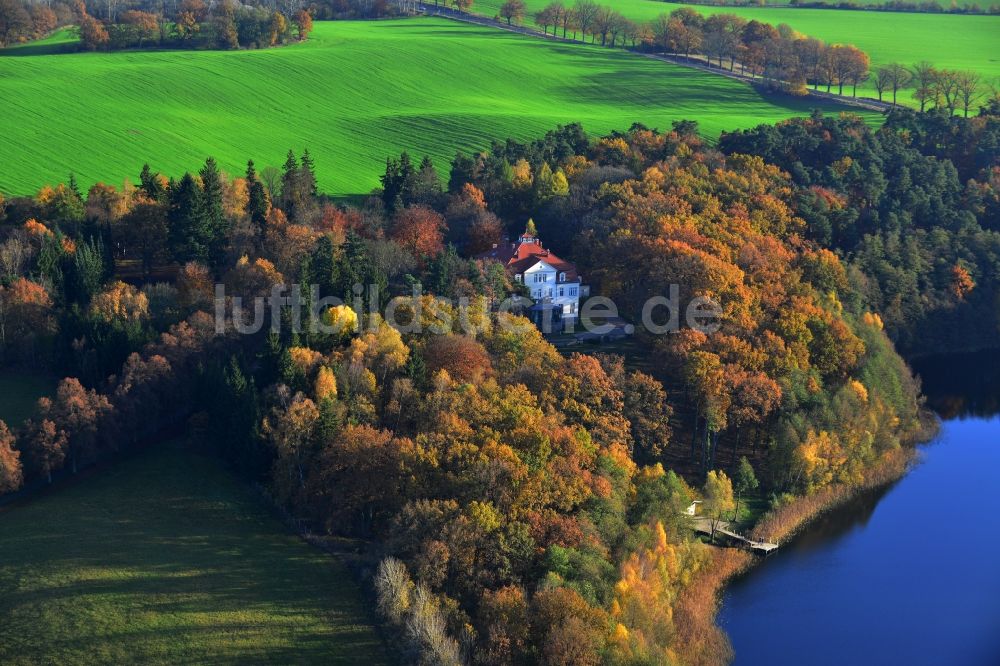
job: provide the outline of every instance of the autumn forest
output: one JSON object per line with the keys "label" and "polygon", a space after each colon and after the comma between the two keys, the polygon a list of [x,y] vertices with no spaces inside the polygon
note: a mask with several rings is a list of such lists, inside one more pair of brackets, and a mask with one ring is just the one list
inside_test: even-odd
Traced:
{"label": "autumn forest", "polygon": [[[709,135],[693,117],[655,128],[622,116],[617,131],[595,133],[571,119],[529,137],[480,134],[477,150],[459,149],[450,161],[394,149],[370,193],[334,197],[320,185],[322,127],[313,143],[293,144],[277,167],[254,153],[234,172],[209,155],[183,172],[167,173],[143,153],[112,183],[67,176],[29,191],[0,193],[0,531],[0,624],[0,662],[385,663],[453,665],[721,664],[740,656],[716,621],[721,589],[831,510],[907,475],[940,425],[911,366],[922,357],[995,349],[1000,315],[1000,98],[977,77],[963,103],[959,70],[898,64],[875,67],[857,46],[820,42],[780,26],[681,8],[621,34],[571,22],[561,2],[534,14],[546,39],[574,32],[609,48],[657,49],[748,77],[761,95],[807,97],[818,89],[850,96],[871,76],[879,77],[880,115],[813,112]],[[70,25],[93,58],[117,58],[140,49],[227,50],[300,48],[318,20],[400,16],[412,10],[403,3],[286,3],[28,3],[0,0],[0,46],[39,39]],[[515,240],[568,285],[585,285],[573,330],[544,328],[538,314],[552,311]],[[684,320],[666,332],[647,324],[651,298],[677,296],[655,323],[708,302],[717,314],[711,331]],[[106,553],[51,558],[39,545],[77,530],[107,542]],[[175,641],[149,642],[160,622],[183,622]],[[198,563],[195,574],[156,556],[162,551]],[[895,105],[898,91],[915,88],[919,105]],[[40,626],[55,636],[50,645],[24,638]],[[614,313],[587,308],[588,296],[613,304]],[[149,558],[148,571],[124,554]]]}

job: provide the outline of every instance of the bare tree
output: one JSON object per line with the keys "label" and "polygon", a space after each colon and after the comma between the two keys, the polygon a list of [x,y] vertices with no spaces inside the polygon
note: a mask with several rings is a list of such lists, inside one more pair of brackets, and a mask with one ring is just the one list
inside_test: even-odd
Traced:
{"label": "bare tree", "polygon": [[906,88],[911,84],[913,77],[911,73],[904,65],[897,63],[892,63],[883,68],[888,71],[889,79],[889,88],[892,93],[892,104],[896,105],[898,91]]}
{"label": "bare tree", "polygon": [[925,111],[928,103],[936,103],[935,93],[936,95],[935,82],[937,71],[930,62],[923,61],[914,65],[912,69],[912,80],[915,84],[916,90],[914,96],[920,103],[920,112]]}
{"label": "bare tree", "polygon": [[556,7],[557,3],[552,2],[541,10],[535,12],[534,17],[535,22],[543,28],[543,34],[547,34],[548,26],[552,25],[554,35],[558,24],[560,10]]}
{"label": "bare tree", "polygon": [[622,46],[627,38],[624,34],[626,32],[628,20],[623,15],[616,11],[612,12],[611,21],[609,29],[610,41],[610,45],[612,48],[616,46],[619,35],[622,35]]}
{"label": "bare tree", "polygon": [[423,661],[442,666],[462,666],[464,663],[458,643],[447,634],[447,626],[445,618],[431,592],[422,584],[416,587],[413,596],[413,603],[405,625],[407,637],[419,648]]}
{"label": "bare tree", "polygon": [[980,86],[981,78],[979,74],[971,71],[956,72],[956,78],[957,96],[962,105],[963,109],[964,117],[968,118],[969,112],[969,108],[979,101],[982,96],[982,91]]}
{"label": "bare tree", "polygon": [[582,34],[584,40],[594,26],[600,8],[596,3],[591,0],[578,0],[574,7],[574,11],[576,18],[576,25]]}
{"label": "bare tree", "polygon": [[607,45],[607,38],[613,26],[615,13],[611,8],[603,6],[598,6],[598,10],[595,15],[592,33],[592,42],[596,40],[598,33],[601,38],[601,46]]}
{"label": "bare tree", "polygon": [[887,67],[882,67],[877,69],[873,80],[873,84],[877,92],[879,101],[882,101],[884,92],[890,88],[890,75]]}
{"label": "bare tree", "polygon": [[666,52],[671,50],[670,39],[670,17],[665,13],[661,13],[651,22],[650,26],[654,36],[654,43]]}
{"label": "bare tree", "polygon": [[377,594],[379,612],[391,622],[396,623],[402,623],[405,613],[410,609],[413,584],[405,566],[400,560],[389,556],[380,563],[374,582]]}
{"label": "bare tree", "polygon": [[15,233],[0,246],[0,276],[10,282],[23,275],[25,269],[33,254],[33,246],[23,237],[23,233]]}
{"label": "bare tree", "polygon": [[627,18],[622,20],[623,46],[627,39],[634,48],[639,40],[640,42],[644,36],[643,29],[642,31],[643,26]]}
{"label": "bare tree", "polygon": [[703,43],[703,51],[710,64],[713,57],[717,59],[719,68],[723,68],[723,59],[729,52],[729,36],[721,30],[712,30],[705,32]]}
{"label": "bare tree", "polygon": [[934,77],[932,86],[935,92],[935,99],[942,102],[950,114],[954,114],[959,102],[959,82],[960,72],[953,70],[937,70]]}
{"label": "bare tree", "polygon": [[560,9],[558,17],[562,30],[562,37],[566,38],[568,30],[571,29],[574,31],[574,40],[576,35],[575,32],[577,28],[577,15],[574,9],[560,5]]}
{"label": "bare tree", "polygon": [[740,52],[742,32],[747,24],[747,21],[741,17],[735,15],[725,14],[726,20],[723,27],[723,31],[727,37],[725,44],[726,54],[730,60],[730,71],[734,71],[736,60]]}

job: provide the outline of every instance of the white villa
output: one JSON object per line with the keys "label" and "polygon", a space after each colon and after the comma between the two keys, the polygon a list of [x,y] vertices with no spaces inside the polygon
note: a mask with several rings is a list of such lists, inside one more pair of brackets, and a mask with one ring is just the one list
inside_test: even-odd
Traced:
{"label": "white villa", "polygon": [[528,229],[518,239],[516,243],[508,241],[495,245],[492,250],[479,256],[480,260],[494,260],[503,264],[514,281],[527,287],[533,303],[529,309],[533,320],[538,324],[548,315],[550,322],[554,324],[570,319],[576,319],[579,315],[580,299],[589,296],[589,286],[583,284],[574,264],[560,258],[544,248],[534,233],[534,225],[529,221]]}

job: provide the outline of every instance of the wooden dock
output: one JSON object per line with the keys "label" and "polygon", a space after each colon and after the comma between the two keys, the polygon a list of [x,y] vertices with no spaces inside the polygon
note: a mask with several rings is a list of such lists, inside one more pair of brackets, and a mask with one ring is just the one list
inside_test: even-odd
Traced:
{"label": "wooden dock", "polygon": [[[716,520],[715,535],[721,534],[732,540],[737,542],[753,551],[768,555],[779,547],[777,543],[773,543],[764,541],[758,541],[746,536],[739,534],[732,530],[732,526],[728,521]],[[698,532],[710,535],[712,534],[712,519],[703,516],[699,516],[693,519],[694,528]]]}

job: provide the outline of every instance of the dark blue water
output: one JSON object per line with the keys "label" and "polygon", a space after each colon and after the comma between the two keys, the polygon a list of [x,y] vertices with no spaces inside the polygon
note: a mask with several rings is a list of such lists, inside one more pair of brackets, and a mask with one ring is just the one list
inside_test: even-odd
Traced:
{"label": "dark blue water", "polygon": [[[925,389],[944,420],[939,438],[920,449],[922,462],[908,475],[888,489],[863,497],[827,516],[743,578],[733,582],[725,593],[718,621],[733,641],[737,664],[892,664],[958,666],[1000,666],[1000,426],[995,379],[1000,377],[1000,356],[979,355],[969,358],[928,363],[923,374]],[[972,363],[973,390],[966,394],[956,389],[963,363]]]}

